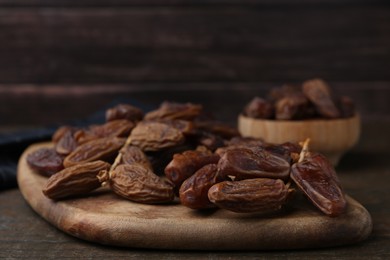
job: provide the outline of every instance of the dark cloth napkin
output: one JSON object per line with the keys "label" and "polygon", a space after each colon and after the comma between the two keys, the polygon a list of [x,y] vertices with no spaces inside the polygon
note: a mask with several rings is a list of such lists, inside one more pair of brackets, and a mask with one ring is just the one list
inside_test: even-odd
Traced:
{"label": "dark cloth napkin", "polygon": [[[51,126],[24,131],[22,131],[6,134],[0,134],[0,190],[17,187],[16,175],[17,165],[20,156],[28,146],[34,143],[50,140],[52,135],[60,125]],[[150,107],[135,100],[127,99],[116,99],[103,108],[87,118],[68,123],[68,125],[83,127],[93,124],[97,124],[104,123],[105,119],[105,111],[109,108],[121,103],[131,104],[132,105],[140,108],[146,112],[150,111]]]}

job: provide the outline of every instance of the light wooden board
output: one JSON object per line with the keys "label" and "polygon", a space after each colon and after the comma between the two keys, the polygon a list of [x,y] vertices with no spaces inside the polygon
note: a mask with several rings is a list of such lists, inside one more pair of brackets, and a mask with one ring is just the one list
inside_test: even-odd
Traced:
{"label": "light wooden board", "polygon": [[41,191],[46,179],[30,169],[26,162],[26,155],[36,149],[50,144],[44,143],[30,146],[21,156],[18,166],[18,179],[19,187],[25,199],[36,212],[54,226],[73,236],[96,243],[127,247],[144,248],[203,250],[263,250],[332,247],[360,242],[370,235],[372,228],[372,220],[366,209],[352,198],[348,197],[348,208],[344,214],[336,218],[331,218],[322,214],[304,198],[298,195],[285,209],[278,213],[265,215],[255,214],[242,214],[219,210],[196,211],[184,207],[177,203],[169,205],[147,205],[135,203],[125,200],[113,194],[108,189],[101,189],[88,196],[55,202],[45,197]]}

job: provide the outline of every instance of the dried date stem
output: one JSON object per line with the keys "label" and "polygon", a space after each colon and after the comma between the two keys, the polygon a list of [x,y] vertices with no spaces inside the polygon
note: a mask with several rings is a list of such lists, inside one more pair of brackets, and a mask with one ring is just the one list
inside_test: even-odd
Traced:
{"label": "dried date stem", "polygon": [[118,154],[115,159],[109,170],[104,170],[99,173],[97,177],[101,183],[101,186],[106,186],[107,184],[107,180],[111,179],[112,173],[115,168],[119,165],[122,159],[122,149],[125,149],[130,145],[131,141],[131,137],[130,139],[131,133],[126,140],[125,143],[119,151]]}
{"label": "dried date stem", "polygon": [[309,154],[309,148],[310,138],[308,138],[303,142],[302,147],[302,149],[299,155],[299,159],[298,162],[302,162],[307,154],[308,152]]}
{"label": "dried date stem", "polygon": [[130,133],[128,137],[125,142],[125,143],[119,151],[119,152],[117,156],[114,161],[114,162],[111,166],[109,170],[109,176],[111,177],[113,170],[120,164],[122,157],[122,153],[121,151],[127,148],[131,143],[131,135]]}

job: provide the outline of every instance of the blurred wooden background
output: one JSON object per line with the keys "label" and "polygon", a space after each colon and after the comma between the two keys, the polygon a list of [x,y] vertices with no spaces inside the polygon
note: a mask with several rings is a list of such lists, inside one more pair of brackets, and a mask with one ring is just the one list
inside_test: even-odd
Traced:
{"label": "blurred wooden background", "polygon": [[[285,83],[298,83],[309,78],[320,77],[330,82],[338,92],[348,94],[357,100],[364,115],[387,116],[390,111],[389,101],[390,97],[390,2],[385,0],[300,0],[296,1],[280,0],[164,0],[82,0],[76,1],[54,0],[0,0],[0,125],[42,124],[85,116],[105,104],[118,97],[137,97],[137,93],[149,90],[152,104],[159,103],[162,99],[199,100],[206,97],[198,92],[206,90],[211,91],[207,98],[226,98],[226,102],[236,101],[235,113],[253,94],[264,93],[267,88]],[[16,112],[14,108],[21,108],[24,112]]]}

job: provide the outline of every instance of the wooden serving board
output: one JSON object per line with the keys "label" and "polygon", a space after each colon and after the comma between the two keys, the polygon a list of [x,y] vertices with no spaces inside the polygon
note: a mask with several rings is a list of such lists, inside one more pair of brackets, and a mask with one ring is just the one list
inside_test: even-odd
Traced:
{"label": "wooden serving board", "polygon": [[106,189],[98,190],[88,196],[55,202],[45,197],[41,190],[47,179],[29,168],[26,162],[26,155],[36,149],[50,144],[44,143],[30,146],[21,156],[18,166],[18,179],[19,187],[25,199],[34,210],[45,219],[56,227],[73,236],[98,243],[118,246],[143,248],[207,250],[259,250],[282,249],[313,248],[338,246],[355,243],[363,240],[368,237],[372,229],[372,220],[366,209],[352,198],[348,197],[348,208],[344,214],[336,218],[327,217],[317,210],[302,196],[297,195],[293,201],[283,210],[275,214],[240,214],[219,209],[215,210],[199,211],[188,209],[178,203],[167,205],[147,205],[130,202],[117,196]]}

